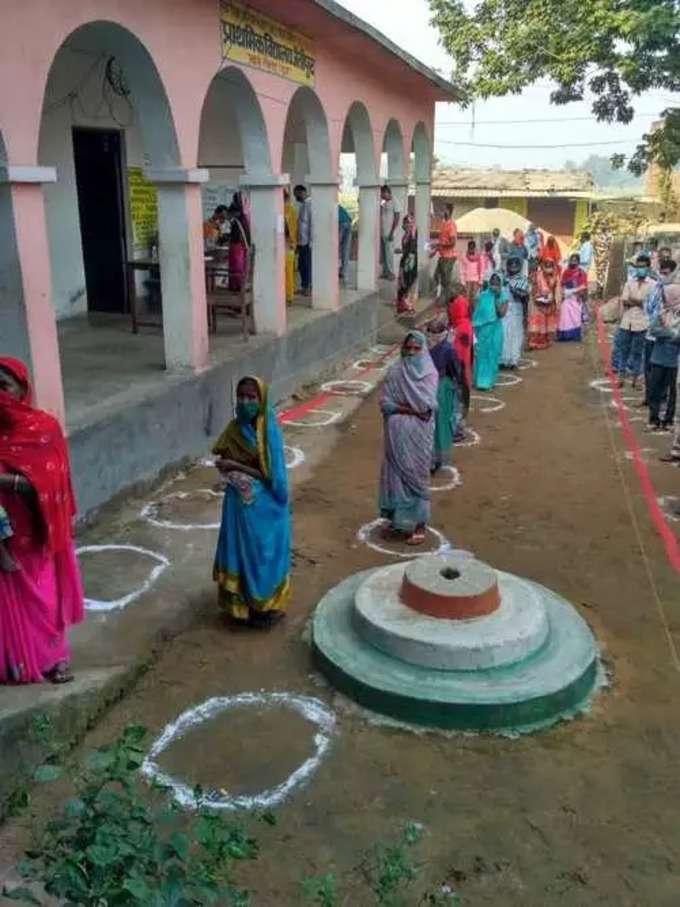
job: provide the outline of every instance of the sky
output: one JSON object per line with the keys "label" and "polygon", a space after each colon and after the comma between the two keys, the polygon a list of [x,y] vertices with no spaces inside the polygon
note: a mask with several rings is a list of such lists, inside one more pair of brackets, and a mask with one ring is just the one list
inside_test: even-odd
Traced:
{"label": "sky", "polygon": [[[593,153],[608,157],[615,153],[630,154],[658,114],[672,99],[668,93],[647,93],[634,100],[636,118],[628,125],[599,123],[594,120],[588,102],[577,102],[559,107],[549,104],[550,83],[537,83],[520,95],[491,99],[465,109],[455,104],[437,104],[434,153],[444,163],[484,167],[500,166],[504,168],[560,168],[569,160],[579,163]],[[451,60],[440,45],[438,31],[429,24],[430,12],[427,0],[340,0],[342,5],[375,27],[397,44],[427,65],[449,78],[452,70]],[[521,149],[478,147],[482,145],[519,145],[562,145],[562,147]],[[548,119],[552,122],[517,124],[508,120]],[[563,147],[567,144],[583,144],[589,147]],[[622,144],[594,144],[599,142],[622,142]]]}

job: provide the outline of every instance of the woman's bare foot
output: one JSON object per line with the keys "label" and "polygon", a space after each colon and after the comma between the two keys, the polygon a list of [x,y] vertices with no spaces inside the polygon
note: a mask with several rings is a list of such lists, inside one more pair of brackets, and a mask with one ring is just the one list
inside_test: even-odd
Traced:
{"label": "woman's bare foot", "polygon": [[406,541],[406,544],[410,546],[414,547],[422,545],[425,541],[425,534],[424,530],[417,529]]}

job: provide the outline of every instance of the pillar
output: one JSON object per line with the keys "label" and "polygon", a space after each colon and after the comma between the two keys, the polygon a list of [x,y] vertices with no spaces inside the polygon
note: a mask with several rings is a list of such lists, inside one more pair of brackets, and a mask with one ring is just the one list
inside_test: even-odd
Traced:
{"label": "pillar", "polygon": [[159,257],[161,278],[165,363],[169,371],[201,371],[207,367],[209,350],[208,345],[207,312],[202,224],[202,205],[200,185],[209,179],[209,171],[201,169],[151,169],[146,172],[146,178],[157,185],[159,220]]}
{"label": "pillar", "polygon": [[31,369],[36,405],[55,414],[64,425],[65,418],[64,397],[55,310],[53,304],[48,237],[42,183],[56,182],[56,169],[48,167],[4,165],[0,166],[0,353],[23,359]]}
{"label": "pillar", "polygon": [[316,309],[335,310],[339,307],[339,265],[338,242],[338,179],[320,180],[309,176],[305,182],[310,192],[312,207],[312,307]]}
{"label": "pillar", "polygon": [[357,275],[357,290],[367,292],[375,292],[377,288],[377,279],[379,255],[380,227],[380,205],[379,184],[375,182],[357,182],[359,189],[359,221]]}
{"label": "pillar", "polygon": [[391,188],[396,205],[402,218],[408,213],[408,196],[409,182],[403,177],[399,177],[392,180],[388,179],[387,184]]}
{"label": "pillar", "polygon": [[280,336],[285,333],[287,325],[287,311],[285,295],[285,233],[283,213],[283,188],[289,181],[288,174],[256,177],[247,176],[241,177],[240,184],[249,194],[251,213],[251,236],[255,249],[254,293],[254,316],[256,333],[267,332]]}
{"label": "pillar", "polygon": [[418,257],[419,277],[418,282],[419,292],[423,295],[429,295],[431,287],[429,260],[427,245],[430,239],[431,180],[416,179],[415,216],[418,235]]}

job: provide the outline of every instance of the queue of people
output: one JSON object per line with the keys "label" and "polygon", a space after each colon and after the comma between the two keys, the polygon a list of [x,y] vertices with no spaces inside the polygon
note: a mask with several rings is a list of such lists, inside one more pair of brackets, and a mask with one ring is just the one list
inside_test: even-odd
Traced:
{"label": "queue of people", "polygon": [[675,426],[674,437],[670,452],[661,457],[662,462],[680,464],[680,423],[676,418],[678,390],[678,367],[680,363],[680,270],[669,248],[663,247],[658,251],[653,268],[650,252],[640,251],[632,262],[618,302],[619,314],[613,345],[611,367],[621,389],[629,381],[632,389],[636,390],[644,384],[644,397],[639,406],[648,409],[648,432],[671,432]]}

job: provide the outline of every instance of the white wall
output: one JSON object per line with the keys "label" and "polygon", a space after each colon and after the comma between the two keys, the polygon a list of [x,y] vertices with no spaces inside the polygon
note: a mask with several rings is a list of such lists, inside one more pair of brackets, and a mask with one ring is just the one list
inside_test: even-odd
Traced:
{"label": "white wall", "polygon": [[[116,98],[113,104],[113,117],[102,96],[102,82],[106,57],[64,47],[60,52],[51,73],[45,100],[39,148],[40,164],[57,167],[57,183],[44,186],[52,275],[53,297],[58,319],[70,317],[87,311],[87,304],[72,141],[72,128],[76,126],[124,130],[125,166],[143,166],[144,162],[140,133],[133,113],[123,99]],[[71,91],[75,96],[69,99]]]}

